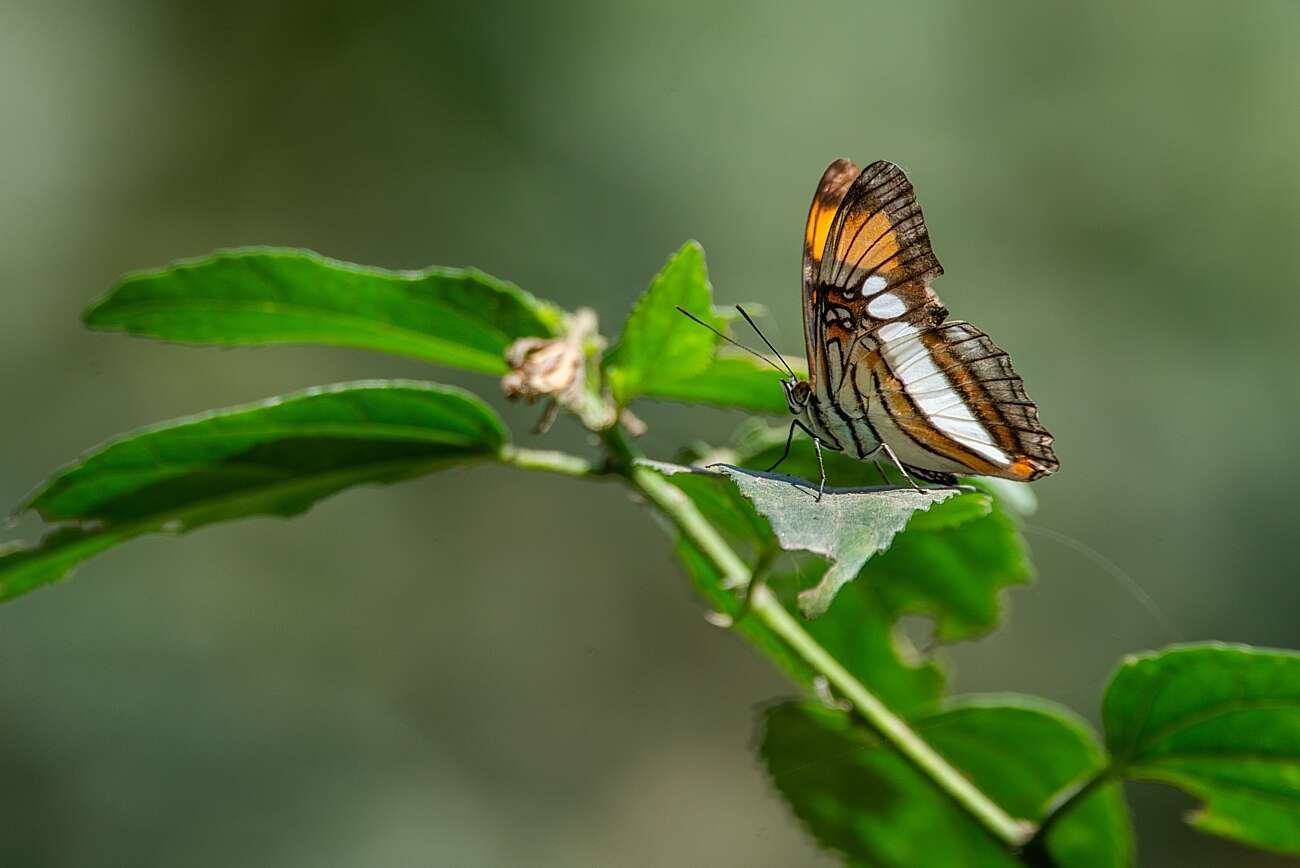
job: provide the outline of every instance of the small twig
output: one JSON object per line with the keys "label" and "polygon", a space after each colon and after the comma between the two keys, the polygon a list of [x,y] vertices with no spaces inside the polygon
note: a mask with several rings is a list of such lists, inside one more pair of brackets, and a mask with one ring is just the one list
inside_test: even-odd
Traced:
{"label": "small twig", "polygon": [[[887,746],[902,756],[990,834],[1011,851],[1016,851],[1032,836],[1034,825],[1011,816],[966,778],[836,660],[787,612],[768,587],[757,585],[749,588],[749,604],[752,616],[758,618],[846,699],[859,717],[871,727]],[[645,498],[670,520],[719,571],[724,586],[749,587],[754,575],[689,498],[655,470],[642,464],[617,426],[600,434],[613,455],[618,469]]]}
{"label": "small twig", "polygon": [[503,448],[498,457],[504,463],[523,469],[534,470],[578,477],[596,477],[607,475],[607,471],[578,456],[554,450],[542,450],[519,448],[508,446]]}
{"label": "small twig", "polygon": [[[502,460],[518,467],[592,478],[606,472],[620,475],[662,514],[716,567],[723,587],[746,590],[744,617],[756,617],[852,706],[853,711],[879,736],[886,746],[898,753],[1009,851],[1034,868],[1048,868],[1052,864],[1041,841],[1057,815],[1083,796],[1083,791],[1065,795],[1039,828],[1006,812],[961,773],[825,650],[779,602],[773,593],[739,557],[685,493],[636,452],[618,425],[598,432],[610,456],[602,469],[583,459],[565,453],[507,448],[502,451]],[[765,551],[758,564],[764,572],[776,555]],[[1080,786],[1084,792],[1096,784],[1091,781]]]}
{"label": "small twig", "polygon": [[752,607],[755,615],[779,636],[851,704],[856,712],[881,738],[884,742],[902,756],[995,838],[1009,848],[1019,848],[1033,833],[1033,824],[1012,817],[967,779],[848,671],[812,638],[765,586],[754,590]]}
{"label": "small twig", "polygon": [[1055,825],[1095,791],[1099,787],[1109,782],[1117,772],[1113,766],[1107,766],[1081,781],[1077,781],[1056,794],[1048,805],[1043,818],[1018,853],[1022,862],[1031,868],[1056,868],[1056,864],[1047,847],[1047,839]]}
{"label": "small twig", "polygon": [[771,567],[782,551],[774,538],[760,555],[751,571],[746,586],[735,586],[723,585],[727,589],[739,592],[741,596],[741,605],[734,616],[720,612],[712,611],[706,614],[706,619],[709,623],[724,629],[730,629],[749,616],[754,590],[762,586]]}

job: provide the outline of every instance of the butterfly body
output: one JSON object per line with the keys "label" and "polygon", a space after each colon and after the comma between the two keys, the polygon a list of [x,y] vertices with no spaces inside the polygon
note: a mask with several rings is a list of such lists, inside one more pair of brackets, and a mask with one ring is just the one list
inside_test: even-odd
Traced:
{"label": "butterfly body", "polygon": [[1052,442],[1009,359],[981,330],[964,321],[947,321],[948,312],[929,285],[943,271],[930,246],[928,233],[910,182],[899,167],[883,160],[860,170],[848,160],[837,160],[826,170],[810,208],[804,246],[803,286],[804,320],[809,380],[784,382],[790,410],[819,446],[871,460],[882,452],[907,471],[928,480],[950,482],[956,474],[988,475],[1027,481],[1052,473],[1058,468]]}

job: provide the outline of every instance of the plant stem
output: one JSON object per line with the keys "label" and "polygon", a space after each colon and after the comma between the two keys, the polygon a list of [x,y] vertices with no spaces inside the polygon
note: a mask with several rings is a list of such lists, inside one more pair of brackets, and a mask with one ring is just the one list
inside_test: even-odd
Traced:
{"label": "plant stem", "polygon": [[887,745],[903,757],[1004,846],[1017,854],[1027,842],[1038,838],[1034,824],[1012,817],[967,779],[825,650],[779,602],[721,536],[685,493],[656,470],[637,463],[638,453],[618,425],[598,432],[611,460],[599,469],[583,459],[563,453],[505,448],[501,460],[519,467],[577,476],[593,476],[611,472],[623,477],[686,536],[719,571],[722,586],[747,591],[746,607],[843,696]]}
{"label": "plant stem", "polygon": [[[813,639],[765,586],[756,585],[750,589],[752,614],[760,619],[842,695],[886,744],[899,753],[1001,843],[1015,851],[1032,835],[1033,825],[1013,818],[961,774]],[[751,571],[685,494],[656,471],[627,460],[632,454],[626,440],[616,433],[604,438],[622,461],[619,471],[719,569],[725,586],[741,588],[750,586]]]}
{"label": "plant stem", "polygon": [[1004,845],[1013,848],[1020,846],[1034,828],[1027,822],[1013,818],[968,780],[815,641],[780,603],[768,588],[759,586],[753,590],[752,612],[759,618],[835,688],[880,737]]}
{"label": "plant stem", "polygon": [[1046,838],[1057,822],[1075,808],[1098,788],[1111,780],[1119,772],[1115,766],[1107,766],[1082,781],[1075,783],[1055,795],[1047,808],[1044,817],[1032,834],[1025,842],[1021,851],[1021,858],[1027,865],[1051,868],[1055,865],[1046,847]]}
{"label": "plant stem", "polygon": [[596,476],[605,473],[581,457],[557,451],[526,449],[508,446],[503,448],[499,457],[502,462],[524,469],[535,470],[571,476]]}
{"label": "plant stem", "polygon": [[810,667],[826,679],[890,748],[897,752],[1029,868],[1055,868],[1056,864],[1047,849],[1046,838],[1055,824],[1116,772],[1109,767],[1057,794],[1039,825],[1012,817],[957,770],[820,645],[784,607],[760,579],[775,551],[766,552],[753,572],[720,535],[685,493],[656,470],[637,462],[639,454],[618,425],[598,433],[611,458],[605,465],[595,465],[581,457],[557,451],[503,447],[499,459],[516,467],[578,477],[622,476],[681,531],[718,570],[724,587],[746,592],[745,605],[747,616],[758,618]]}
{"label": "plant stem", "polygon": [[669,482],[655,470],[642,466],[632,466],[627,474],[634,487],[639,491],[682,531],[719,570],[722,586],[737,589],[748,587],[752,578],[751,571],[743,561],[719,535],[707,519],[681,490]]}

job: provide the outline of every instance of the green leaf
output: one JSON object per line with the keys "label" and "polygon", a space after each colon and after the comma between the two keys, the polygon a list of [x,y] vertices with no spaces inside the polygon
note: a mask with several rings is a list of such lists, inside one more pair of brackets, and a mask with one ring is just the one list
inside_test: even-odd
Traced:
{"label": "green leaf", "polygon": [[[896,537],[888,550],[869,561],[857,581],[874,589],[888,610],[896,615],[926,615],[934,619],[936,640],[946,643],[978,637],[996,628],[1001,612],[1001,592],[1007,587],[1032,581],[1033,571],[1018,530],[998,504],[983,495],[966,494],[930,511],[961,512],[967,520],[945,526],[926,526],[927,521],[938,523],[954,516],[918,514],[913,525]],[[982,505],[983,516],[975,511]]]}
{"label": "green leaf", "polygon": [[[766,522],[732,484],[718,475],[678,465],[642,460],[641,465],[653,468],[689,498],[726,542],[752,569],[776,542]],[[710,560],[683,534],[677,533],[676,553],[699,595],[714,612],[731,620],[731,629],[772,660],[798,683],[811,686],[816,673],[760,620],[747,615],[743,601],[737,590],[724,584],[723,577]]]}
{"label": "green leaf", "polygon": [[809,551],[827,558],[833,563],[816,586],[800,593],[799,602],[805,617],[817,617],[825,612],[840,589],[855,577],[869,558],[887,548],[915,512],[926,509],[956,495],[954,488],[919,491],[908,489],[865,491],[827,489],[820,502],[814,501],[815,489],[792,478],[721,466],[720,470],[730,478],[768,521],[784,549]]}
{"label": "green leaf", "polygon": [[493,411],[475,397],[458,389],[410,381],[370,381],[319,388],[264,402],[207,413],[128,434],[90,452],[45,483],[23,507],[37,510],[48,522],[76,522],[76,527],[56,529],[35,547],[11,547],[0,554],[0,601],[61,578],[78,561],[136,535],[160,531],[181,533],[205,524],[254,515],[293,516],[333,493],[357,484],[394,482],[470,459],[496,456],[506,443],[506,432]]}
{"label": "green leaf", "polygon": [[432,268],[419,271],[392,271],[336,261],[308,251],[267,248],[227,250],[160,270],[128,275],[86,311],[85,322],[89,327],[188,343],[229,345],[324,344],[380,351],[490,374],[505,374],[504,351],[515,339],[525,336],[552,336],[560,330],[563,314],[516,287],[472,269]]}
{"label": "green leaf", "polygon": [[[809,704],[785,703],[766,710],[759,751],[774,784],[818,842],[847,857],[850,864],[889,868],[1012,868],[1021,864],[907,762],[883,746],[848,714]],[[1086,727],[1065,710],[1030,698],[1000,696],[966,699],[914,724],[921,736],[1012,815],[1037,822],[1054,793],[1101,768],[1103,756]],[[1097,788],[1057,823],[1048,836],[1047,846],[1059,868],[1120,868],[1132,862],[1131,836],[1126,812],[1116,783]]]}
{"label": "green leaf", "polygon": [[155,529],[137,524],[110,529],[104,528],[61,527],[51,531],[36,545],[13,543],[0,547],[0,603],[64,578],[80,562],[100,552]]}
{"label": "green leaf", "polygon": [[[901,657],[892,633],[893,615],[884,609],[873,594],[841,593],[824,616],[804,626],[853,675],[872,684],[874,692],[898,713],[909,716],[933,710],[942,692],[943,674],[935,662],[908,662]],[[778,544],[769,526],[731,482],[717,474],[684,472],[685,468],[646,462],[669,477],[671,483],[682,490],[738,554],[752,567]],[[734,629],[801,684],[811,687],[817,674],[810,669],[756,618],[747,617],[736,591],[723,586],[718,572],[683,536],[678,542],[678,555],[702,597],[714,610],[736,621]],[[769,585],[792,586],[796,583],[790,576],[776,575],[769,578]]]}
{"label": "green leaf", "polygon": [[[738,349],[727,348],[719,352],[720,338],[681,314],[679,306],[725,334],[739,317],[734,310],[714,310],[702,247],[690,241],[671,258],[638,301],[628,319],[619,342],[606,356],[603,366],[612,392],[621,405],[638,398],[705,404],[784,416],[789,412],[780,383],[783,374],[774,358],[771,365]],[[801,359],[786,359],[786,363],[797,372],[807,371]],[[749,313],[754,316],[761,308],[753,304]]]}
{"label": "green leaf", "polygon": [[870,586],[860,582],[855,582],[842,589],[823,616],[804,623],[806,631],[848,671],[863,683],[895,713],[909,719],[934,712],[943,694],[945,673],[937,661],[923,658],[895,628],[897,615]]}
{"label": "green leaf", "polygon": [[643,396],[656,399],[706,404],[774,415],[788,415],[789,411],[780,382],[783,374],[756,358],[740,352],[721,351],[708,367],[691,375],[668,381],[657,381],[644,391]]}
{"label": "green leaf", "polygon": [[733,549],[752,567],[763,553],[776,547],[776,543],[767,521],[758,514],[748,500],[741,495],[735,486],[717,473],[661,462],[642,460],[641,464],[657,471],[688,496]]}
{"label": "green leaf", "polygon": [[698,593],[715,612],[732,619],[732,631],[738,634],[775,663],[797,683],[811,686],[817,674],[797,655],[786,646],[783,640],[755,617],[743,617],[743,606],[735,591],[724,586],[721,575],[708,559],[687,539],[679,537],[676,550],[677,555]]}
{"label": "green leaf", "polygon": [[[909,718],[933,712],[943,691],[944,670],[928,651],[921,654],[895,626],[903,614],[929,615],[937,624],[936,639],[942,643],[970,637],[997,625],[1000,589],[1031,576],[1020,533],[997,501],[982,493],[965,493],[914,513],[888,549],[871,558],[857,580],[843,587],[824,616],[805,622],[804,628],[852,674],[871,687],[894,712]],[[715,475],[676,473],[671,478],[751,566],[776,541],[769,526],[747,499]],[[767,467],[778,458],[784,441],[765,428],[750,431],[738,453],[716,452],[703,445],[690,458],[707,462],[724,456],[754,467]],[[794,600],[787,590],[815,586],[827,571],[824,563],[781,564],[767,582],[785,599]],[[881,482],[872,464],[827,454],[827,471],[837,480],[857,485]],[[796,441],[786,468],[816,474],[816,460],[808,441]],[[733,617],[739,608],[735,593],[718,586],[703,594],[714,608]],[[800,683],[811,684],[812,675],[756,643]],[[805,492],[797,509],[817,509]],[[699,586],[699,570],[687,564]]]}
{"label": "green leaf", "polygon": [[694,241],[685,244],[666,264],[637,302],[626,323],[619,343],[610,350],[603,362],[607,378],[617,402],[624,404],[636,397],[649,394],[701,373],[712,365],[718,337],[676,310],[677,305],[721,330],[726,324],[712,310],[712,290],[708,280],[702,247]]}
{"label": "green leaf", "polygon": [[966,480],[994,497],[1005,511],[1013,515],[1026,518],[1035,515],[1038,507],[1037,497],[1031,484],[992,477],[978,477]]}
{"label": "green leaf", "polygon": [[[827,613],[803,626],[835,658],[876,693],[894,711],[908,719],[934,711],[944,689],[943,666],[929,653],[919,652],[895,625],[903,614],[929,615],[936,623],[936,641],[947,642],[970,637],[971,612],[997,614],[996,593],[1006,575],[995,567],[997,557],[963,561],[957,556],[1006,529],[987,526],[996,506],[984,495],[966,493],[915,513],[887,550],[870,559],[857,580],[842,588]],[[817,570],[807,570],[811,577],[795,584],[806,587],[820,578]],[[998,552],[1020,552],[1014,543],[992,546]]]}
{"label": "green leaf", "polygon": [[1300,653],[1211,643],[1179,646],[1126,659],[1109,683],[1102,706],[1108,745],[1117,767],[1132,779],[1164,782],[1182,788],[1205,803],[1191,822],[1201,830],[1263,848],[1300,855]]}
{"label": "green leaf", "polygon": [[[1023,537],[1004,505],[1003,489],[994,487],[994,498],[985,493],[966,493],[915,515],[887,549],[869,560],[856,583],[876,589],[886,609],[894,615],[913,614],[930,616],[935,620],[937,638],[944,643],[972,638],[995,628],[1001,612],[1000,597],[1002,589],[1031,581],[1033,574]],[[745,434],[735,460],[749,468],[769,467],[780,456],[784,439],[781,432],[755,427]],[[859,461],[835,452],[824,455],[828,479],[840,485],[878,485],[882,480],[872,462]],[[818,472],[815,454],[808,439],[797,439],[781,471],[816,480]],[[1014,495],[1024,502],[1023,492],[1017,490]],[[982,489],[987,480],[975,481]]]}

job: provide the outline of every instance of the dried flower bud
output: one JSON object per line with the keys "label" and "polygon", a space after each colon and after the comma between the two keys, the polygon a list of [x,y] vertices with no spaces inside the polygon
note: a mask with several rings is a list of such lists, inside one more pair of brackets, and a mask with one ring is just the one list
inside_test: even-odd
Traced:
{"label": "dried flower bud", "polygon": [[563,339],[549,340],[525,338],[517,341],[507,350],[506,359],[512,370],[502,378],[502,390],[508,398],[522,397],[531,402],[540,397],[560,397],[582,387],[582,378],[585,368],[582,350]]}
{"label": "dried flower bud", "polygon": [[501,380],[504,395],[512,399],[521,397],[531,402],[540,397],[553,398],[567,405],[575,404],[580,398],[585,385],[585,341],[595,328],[595,316],[590,310],[580,310],[574,315],[568,332],[560,338],[550,339],[528,337],[517,340],[506,350],[505,359],[511,370]]}

